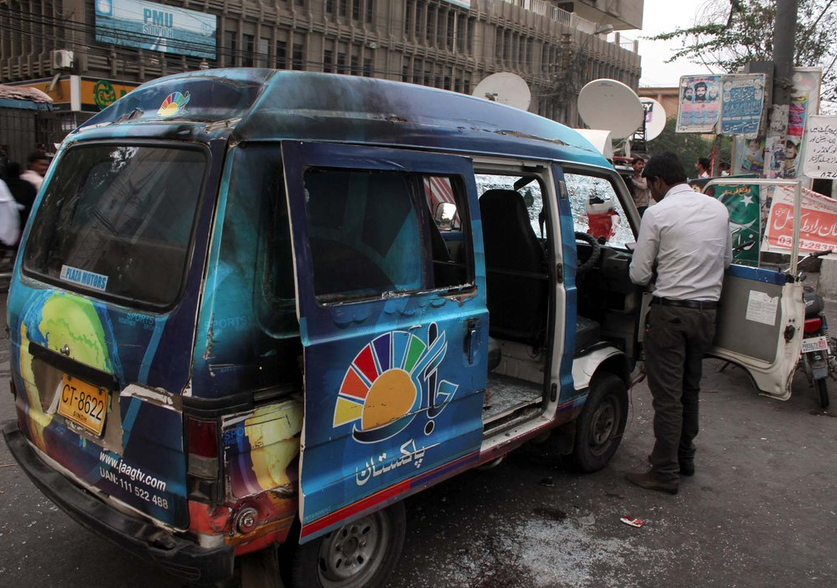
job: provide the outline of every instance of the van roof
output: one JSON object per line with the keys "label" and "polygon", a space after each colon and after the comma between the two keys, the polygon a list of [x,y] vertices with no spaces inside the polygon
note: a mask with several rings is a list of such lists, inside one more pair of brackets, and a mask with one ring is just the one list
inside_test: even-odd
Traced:
{"label": "van roof", "polygon": [[[171,135],[171,122],[202,127],[202,136],[227,137],[235,141],[291,140],[314,140],[425,148],[455,152],[479,153],[571,161],[606,167],[611,166],[591,143],[575,131],[554,121],[514,108],[463,94],[416,85],[365,77],[297,71],[240,68],[196,71],[157,79],[142,85],[82,125],[71,140],[93,137],[84,130],[96,128],[96,138],[135,136],[148,136],[147,131]],[[132,125],[130,133],[121,125]]]}

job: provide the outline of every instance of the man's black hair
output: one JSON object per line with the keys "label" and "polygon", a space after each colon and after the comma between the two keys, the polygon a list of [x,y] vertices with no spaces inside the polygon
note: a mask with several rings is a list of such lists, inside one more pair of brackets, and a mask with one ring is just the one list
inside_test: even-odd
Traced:
{"label": "man's black hair", "polygon": [[49,157],[42,153],[35,151],[30,154],[27,159],[27,162],[30,167],[34,163],[39,160],[49,160]]}
{"label": "man's black hair", "polygon": [[702,157],[697,160],[701,167],[706,170],[709,171],[711,166],[711,163],[710,159],[705,157]]}
{"label": "man's black hair", "polygon": [[642,176],[650,180],[658,177],[662,179],[667,185],[672,186],[677,184],[686,182],[687,178],[685,170],[681,161],[677,155],[671,152],[665,152],[654,156],[647,162],[642,174]]}
{"label": "man's black hair", "polygon": [[645,159],[639,156],[635,156],[632,160],[631,163],[632,165],[637,163],[638,162],[642,161],[643,163],[645,160]]}
{"label": "man's black hair", "polygon": [[708,89],[707,84],[704,82],[697,82],[694,86],[695,90],[699,87],[703,87],[705,90]]}

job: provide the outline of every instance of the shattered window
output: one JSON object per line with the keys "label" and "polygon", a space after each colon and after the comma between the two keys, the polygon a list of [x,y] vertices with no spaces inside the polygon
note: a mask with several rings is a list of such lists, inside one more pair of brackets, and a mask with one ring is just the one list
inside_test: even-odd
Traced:
{"label": "shattered window", "polygon": [[603,243],[614,246],[624,246],[636,241],[627,217],[612,184],[607,179],[581,174],[565,173],[564,177],[572,209],[575,231],[588,233]]}

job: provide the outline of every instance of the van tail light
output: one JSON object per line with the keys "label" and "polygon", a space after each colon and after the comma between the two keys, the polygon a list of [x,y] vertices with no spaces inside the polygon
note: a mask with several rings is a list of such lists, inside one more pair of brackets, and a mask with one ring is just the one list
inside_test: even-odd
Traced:
{"label": "van tail light", "polygon": [[804,325],[804,334],[812,334],[816,333],[821,329],[822,325],[822,319],[818,317],[816,318],[806,319]]}
{"label": "van tail light", "polygon": [[218,476],[218,450],[219,446],[218,435],[218,426],[216,420],[200,420],[186,416],[187,425],[186,429],[188,460],[188,474],[197,478],[215,480]]}

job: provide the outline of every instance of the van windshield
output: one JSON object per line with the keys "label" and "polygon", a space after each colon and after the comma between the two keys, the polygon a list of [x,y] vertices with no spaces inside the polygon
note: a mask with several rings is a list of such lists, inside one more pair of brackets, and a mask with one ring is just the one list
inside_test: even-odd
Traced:
{"label": "van windshield", "polygon": [[25,273],[59,284],[63,287],[103,297],[134,301],[142,306],[165,307],[174,303],[181,288],[198,202],[208,159],[201,150],[153,146],[94,145],[70,148],[62,157],[36,214],[24,254],[23,267]]}

